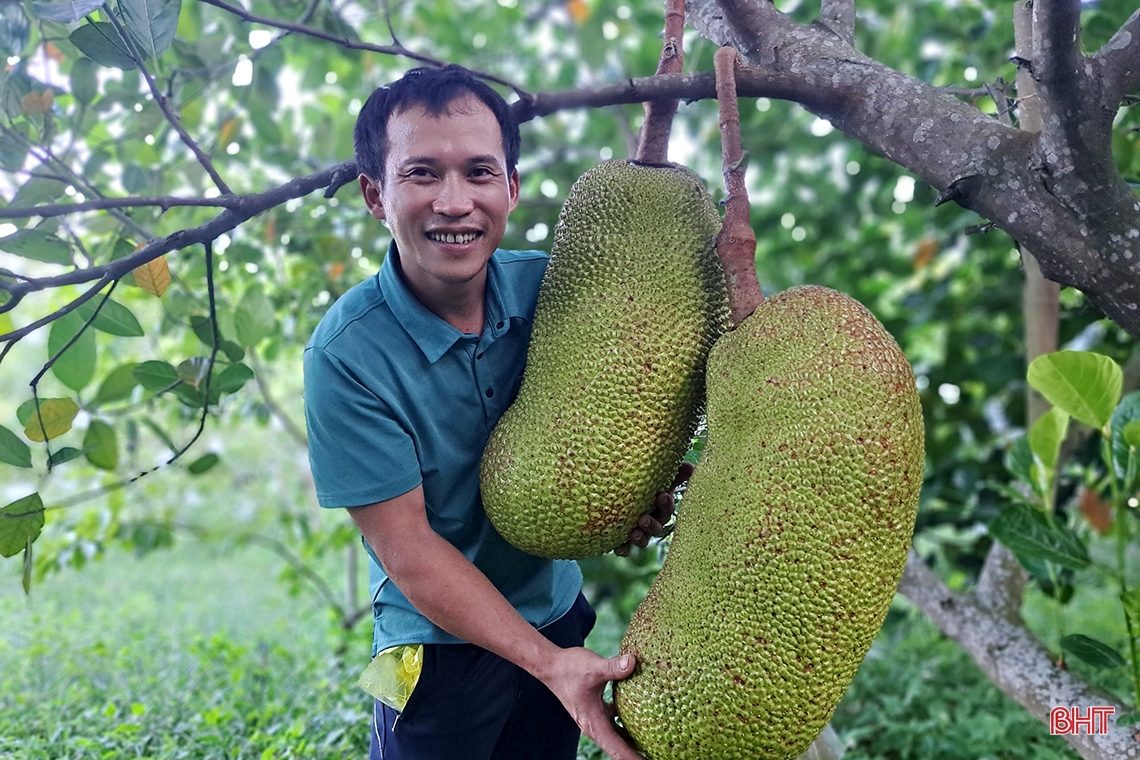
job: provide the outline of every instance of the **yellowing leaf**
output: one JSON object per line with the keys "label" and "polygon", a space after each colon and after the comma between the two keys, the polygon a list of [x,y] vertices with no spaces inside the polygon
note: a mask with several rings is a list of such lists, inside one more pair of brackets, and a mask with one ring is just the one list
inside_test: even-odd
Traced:
{"label": "yellowing leaf", "polygon": [[219,132],[219,140],[218,144],[224,147],[230,143],[236,129],[239,125],[239,121],[233,117],[224,121]]}
{"label": "yellowing leaf", "polygon": [[590,18],[590,8],[585,0],[567,0],[567,10],[575,22],[580,25],[585,23]]}
{"label": "yellowing leaf", "polygon": [[136,283],[145,291],[157,297],[161,297],[165,293],[171,282],[170,270],[164,257],[159,257],[136,268],[133,272]]}
{"label": "yellowing leaf", "polygon": [[29,93],[22,98],[22,109],[24,113],[32,115],[42,115],[50,111],[54,100],[54,95],[51,89],[37,92],[34,91]]}
{"label": "yellowing leaf", "polygon": [[[45,399],[39,406],[39,416],[33,411],[24,430],[25,436],[30,440],[37,442],[42,442],[46,439],[54,439],[69,431],[75,418],[79,411],[78,405],[70,399],[57,399]],[[41,417],[43,426],[40,423]]]}
{"label": "yellowing leaf", "polygon": [[913,265],[915,270],[920,270],[931,264],[940,249],[940,245],[937,240],[930,238],[923,238],[915,247],[915,252],[913,258]]}

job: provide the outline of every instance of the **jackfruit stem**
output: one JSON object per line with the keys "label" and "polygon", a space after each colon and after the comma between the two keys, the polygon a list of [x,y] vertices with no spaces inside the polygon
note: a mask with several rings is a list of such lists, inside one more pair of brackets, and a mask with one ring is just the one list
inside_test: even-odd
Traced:
{"label": "jackfruit stem", "polygon": [[750,204],[744,178],[745,171],[736,88],[735,67],[740,64],[737,51],[729,45],[718,49],[714,56],[714,65],[722,146],[723,172],[727,196],[725,216],[716,240],[717,253],[725,276],[729,299],[730,316],[733,328],[754,312],[764,297],[758,281],[755,265],[756,236],[750,225]]}
{"label": "jackfruit stem", "polygon": [[[644,105],[646,115],[636,156],[638,162],[665,164],[668,160],[668,147],[672,121],[679,105],[679,99],[648,101]],[[683,62],[683,37],[685,0],[666,0],[665,25],[662,51],[656,74],[681,73]]]}

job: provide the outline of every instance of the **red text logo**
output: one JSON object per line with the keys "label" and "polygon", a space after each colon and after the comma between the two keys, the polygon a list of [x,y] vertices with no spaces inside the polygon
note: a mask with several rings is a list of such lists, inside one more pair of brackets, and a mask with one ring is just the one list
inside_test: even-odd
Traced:
{"label": "red text logo", "polygon": [[1107,734],[1109,726],[1108,722],[1110,717],[1114,714],[1115,708],[1111,706],[1090,706],[1083,716],[1079,707],[1068,707],[1058,706],[1051,709],[1049,725],[1051,734],[1058,735],[1073,735],[1081,733],[1092,734]]}

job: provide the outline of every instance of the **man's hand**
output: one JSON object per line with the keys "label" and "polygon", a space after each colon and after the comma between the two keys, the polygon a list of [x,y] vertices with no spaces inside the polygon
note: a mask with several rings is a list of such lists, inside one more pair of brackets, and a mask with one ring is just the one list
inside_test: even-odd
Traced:
{"label": "man's hand", "polygon": [[627,678],[633,671],[636,663],[632,655],[604,658],[585,648],[561,649],[539,677],[558,698],[585,735],[591,738],[612,760],[643,760],[615,725],[616,710],[613,705],[603,700],[603,692],[608,682]]}
{"label": "man's hand", "polygon": [[651,509],[639,516],[637,524],[630,532],[626,541],[613,550],[617,556],[629,556],[632,544],[642,548],[646,547],[650,538],[661,534],[665,525],[673,515],[675,507],[675,491],[690,478],[695,468],[693,464],[685,462],[681,464],[676,477],[668,490],[659,492]]}

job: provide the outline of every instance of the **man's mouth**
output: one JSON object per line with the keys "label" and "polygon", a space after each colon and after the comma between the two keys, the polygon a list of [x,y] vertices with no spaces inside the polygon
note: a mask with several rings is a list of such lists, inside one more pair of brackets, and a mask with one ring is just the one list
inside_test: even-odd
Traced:
{"label": "man's mouth", "polygon": [[427,237],[436,242],[454,244],[465,244],[474,241],[481,233],[476,232],[456,233],[428,232]]}

